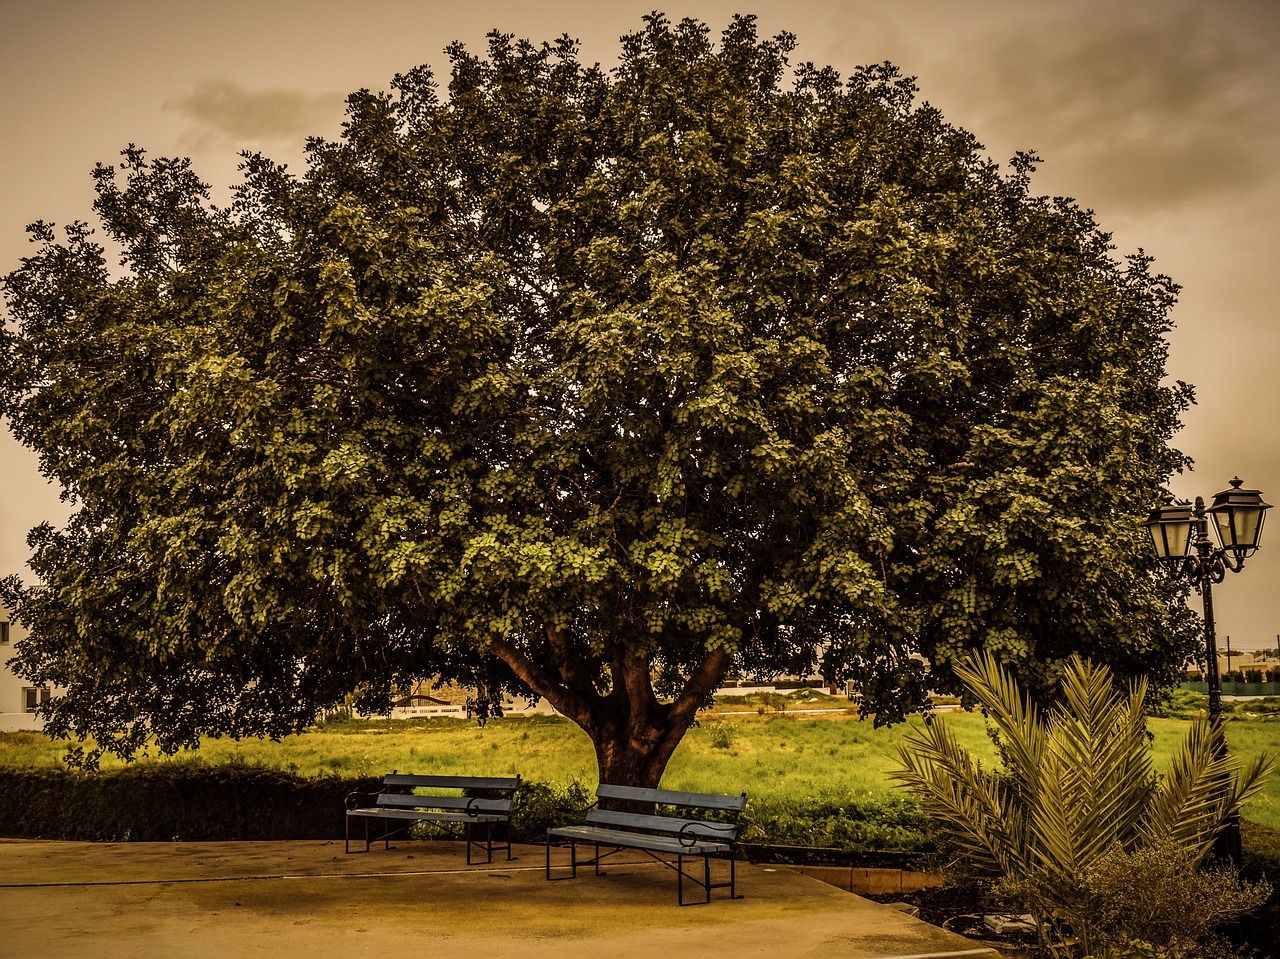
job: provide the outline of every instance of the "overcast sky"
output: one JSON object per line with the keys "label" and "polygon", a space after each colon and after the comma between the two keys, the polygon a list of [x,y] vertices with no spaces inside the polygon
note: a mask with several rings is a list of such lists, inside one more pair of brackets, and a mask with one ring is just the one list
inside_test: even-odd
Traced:
{"label": "overcast sky", "polygon": [[[890,60],[918,80],[922,97],[981,139],[992,157],[1004,161],[1017,149],[1034,149],[1045,159],[1033,183],[1044,193],[1076,197],[1114,234],[1118,257],[1143,247],[1183,288],[1171,343],[1170,376],[1196,384],[1199,400],[1176,444],[1197,461],[1194,472],[1171,480],[1177,495],[1212,497],[1236,474],[1280,505],[1280,326],[1275,319],[1280,296],[1280,4],[1274,0],[1056,0],[1052,3],[1000,0],[759,0],[755,3],[689,2],[658,7],[673,19],[692,15],[719,31],[736,12],[758,14],[762,34],[790,30],[799,37],[794,59],[832,65],[846,73],[857,64]],[[297,167],[306,135],[337,135],[346,93],[362,87],[387,89],[391,76],[425,62],[446,73],[445,45],[457,39],[478,52],[493,27],[538,41],[568,33],[581,41],[583,58],[612,64],[621,34],[635,31],[658,0],[577,2],[338,0],[119,0],[112,2],[9,0],[0,35],[0,124],[7,146],[0,154],[0,273],[9,272],[27,250],[23,226],[37,218],[61,223],[90,216],[92,167],[133,141],[155,155],[189,155],[220,201],[236,176],[237,151],[254,148]],[[1216,592],[1219,634],[1240,648],[1275,645],[1280,626],[1280,517],[1255,560]],[[33,456],[0,430],[0,575],[24,568],[26,530],[40,520],[66,516],[55,492],[39,477]]]}

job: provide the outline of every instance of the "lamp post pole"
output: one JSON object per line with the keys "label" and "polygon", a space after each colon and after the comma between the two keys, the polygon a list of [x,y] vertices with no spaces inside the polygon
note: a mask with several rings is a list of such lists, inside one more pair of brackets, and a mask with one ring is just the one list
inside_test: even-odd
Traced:
{"label": "lamp post pole", "polygon": [[[1222,760],[1226,757],[1227,747],[1222,720],[1221,680],[1218,664],[1215,621],[1212,593],[1212,584],[1223,580],[1227,566],[1220,551],[1214,549],[1209,536],[1207,517],[1203,499],[1197,495],[1193,512],[1194,521],[1196,562],[1190,577],[1202,598],[1205,645],[1206,649],[1206,678],[1208,689],[1208,710],[1213,733],[1213,747],[1215,759]],[[1242,844],[1238,814],[1231,813],[1214,843],[1214,856],[1220,860],[1228,860],[1238,869],[1242,858]],[[1220,789],[1225,796],[1229,788],[1228,774],[1224,772]]]}
{"label": "lamp post pole", "polygon": [[[1231,480],[1231,488],[1216,494],[1213,506],[1206,510],[1202,497],[1196,497],[1194,506],[1168,498],[1163,506],[1152,511],[1146,524],[1158,556],[1173,567],[1174,574],[1189,580],[1202,597],[1210,721],[1213,729],[1215,759],[1225,759],[1227,748],[1222,724],[1221,683],[1218,668],[1212,586],[1223,581],[1227,572],[1240,572],[1245,561],[1258,547],[1266,510],[1270,509],[1257,490],[1242,490],[1239,477]],[[1242,856],[1238,814],[1231,813],[1213,847],[1216,855],[1239,865]],[[1209,516],[1214,519],[1221,548],[1215,548],[1209,534]],[[1226,795],[1229,785],[1228,773],[1223,772],[1222,792]]]}
{"label": "lamp post pole", "polygon": [[1216,630],[1213,606],[1212,587],[1213,582],[1222,580],[1222,574],[1215,580],[1214,552],[1208,532],[1208,522],[1202,497],[1197,496],[1193,512],[1195,536],[1194,547],[1198,558],[1191,578],[1203,601],[1203,615],[1206,650],[1206,676],[1209,700],[1209,717],[1216,726],[1221,719],[1221,680],[1217,661]]}

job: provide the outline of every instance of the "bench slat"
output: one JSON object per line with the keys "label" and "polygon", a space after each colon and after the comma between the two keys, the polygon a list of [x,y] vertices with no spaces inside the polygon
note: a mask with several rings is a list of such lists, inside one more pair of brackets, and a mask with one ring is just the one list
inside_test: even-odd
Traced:
{"label": "bench slat", "polygon": [[741,812],[745,807],[746,799],[744,795],[737,796],[673,791],[601,783],[597,791],[597,797],[639,802],[649,802],[677,806],[702,808]]}
{"label": "bench slat", "polygon": [[594,808],[587,811],[587,823],[650,832],[656,832],[674,835],[696,836],[730,842],[736,837],[737,827],[735,823],[723,823],[666,816],[626,813]]}
{"label": "bench slat", "polygon": [[451,796],[427,796],[410,794],[382,793],[377,795],[377,805],[395,807],[415,807],[465,810],[469,808],[489,812],[509,812],[512,806],[512,799],[495,799],[475,797]]}
{"label": "bench slat", "polygon": [[571,839],[581,842],[649,850],[693,856],[711,856],[729,854],[732,850],[732,845],[722,842],[700,842],[688,847],[674,837],[630,832],[591,826],[570,826],[548,829],[548,836]]}
{"label": "bench slat", "polygon": [[434,821],[463,823],[480,822],[508,822],[508,816],[500,813],[481,813],[475,816],[462,812],[424,810],[420,809],[389,807],[374,807],[348,810],[347,815],[353,817],[384,819],[410,819],[422,821]]}
{"label": "bench slat", "polygon": [[401,774],[389,774],[384,777],[384,784],[389,787],[468,789],[485,790],[516,790],[521,784],[521,777],[486,777],[440,776]]}

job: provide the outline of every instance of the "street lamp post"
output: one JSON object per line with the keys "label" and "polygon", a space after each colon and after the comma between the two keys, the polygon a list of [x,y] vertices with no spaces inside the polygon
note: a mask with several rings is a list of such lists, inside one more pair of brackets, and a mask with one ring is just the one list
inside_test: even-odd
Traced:
{"label": "street lamp post", "polygon": [[[1226,745],[1221,725],[1221,685],[1218,671],[1212,585],[1223,582],[1227,571],[1240,572],[1246,560],[1258,547],[1266,510],[1272,507],[1263,501],[1259,490],[1241,490],[1242,481],[1237,477],[1231,481],[1230,488],[1215,495],[1213,505],[1206,510],[1203,499],[1197,496],[1194,505],[1175,502],[1172,497],[1150,513],[1146,524],[1158,556],[1172,567],[1174,574],[1188,580],[1202,596],[1206,655],[1206,675],[1209,697],[1209,713],[1215,736],[1215,755],[1225,757]],[[1239,865],[1241,849],[1238,817],[1232,815],[1214,848],[1217,854]],[[1215,547],[1209,536],[1210,515],[1221,546]]]}

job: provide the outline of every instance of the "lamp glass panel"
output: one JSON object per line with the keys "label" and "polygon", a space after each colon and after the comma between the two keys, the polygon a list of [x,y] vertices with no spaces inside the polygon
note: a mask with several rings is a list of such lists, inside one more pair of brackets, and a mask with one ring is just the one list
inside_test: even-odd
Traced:
{"label": "lamp glass panel", "polygon": [[1153,520],[1147,524],[1157,554],[1161,559],[1180,558],[1187,554],[1192,532],[1192,523],[1188,520]]}
{"label": "lamp glass panel", "polygon": [[1187,555],[1192,537],[1193,526],[1191,522],[1164,523],[1165,533],[1168,539],[1169,553],[1170,557],[1181,557]]}
{"label": "lamp glass panel", "polygon": [[1252,506],[1235,506],[1213,513],[1224,548],[1240,551],[1252,550],[1257,547],[1264,515],[1264,509]]}

